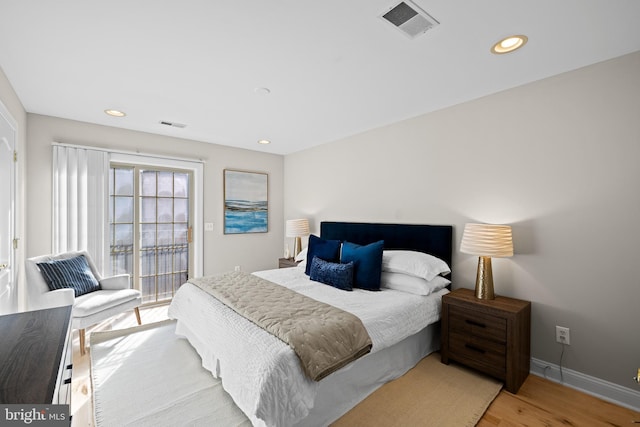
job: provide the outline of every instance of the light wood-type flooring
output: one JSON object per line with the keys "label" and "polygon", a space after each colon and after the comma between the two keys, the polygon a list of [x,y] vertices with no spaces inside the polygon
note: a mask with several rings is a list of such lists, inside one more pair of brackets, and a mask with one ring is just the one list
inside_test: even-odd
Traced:
{"label": "light wood-type flooring", "polygon": [[[577,426],[581,427],[602,426],[640,426],[640,417],[640,413],[615,405],[567,387],[531,374],[516,395],[503,390],[490,406],[478,424],[478,427],[490,427],[525,426],[530,427]],[[74,331],[74,341],[72,395],[72,427],[93,426],[91,387],[89,375],[89,352],[84,356],[80,355],[77,331]],[[133,310],[86,331],[117,329],[137,326]],[[140,309],[143,324],[167,319],[167,305],[162,305]]]}
{"label": "light wood-type flooring", "polygon": [[530,375],[516,395],[503,390],[492,403],[479,423],[477,427],[514,426],[542,427],[551,426],[583,426],[587,427],[596,426],[640,426],[634,422],[640,423],[640,413],[615,405],[592,396],[534,375]]}

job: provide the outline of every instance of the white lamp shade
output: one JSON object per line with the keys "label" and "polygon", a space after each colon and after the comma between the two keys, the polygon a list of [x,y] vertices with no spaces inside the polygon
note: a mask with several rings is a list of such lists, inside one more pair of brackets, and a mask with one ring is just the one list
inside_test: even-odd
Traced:
{"label": "white lamp shade", "polygon": [[307,219],[295,219],[291,220],[286,220],[286,237],[298,237],[310,235],[309,224]]}
{"label": "white lamp shade", "polygon": [[505,225],[483,224],[468,223],[465,226],[462,238],[460,252],[481,256],[494,257],[508,257],[513,256],[513,250],[512,231],[510,226]]}

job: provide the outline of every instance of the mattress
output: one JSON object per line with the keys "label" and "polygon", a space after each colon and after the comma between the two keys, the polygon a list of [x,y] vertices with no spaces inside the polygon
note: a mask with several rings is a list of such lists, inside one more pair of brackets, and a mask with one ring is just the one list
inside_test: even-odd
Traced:
{"label": "mattress", "polygon": [[425,351],[434,351],[433,345],[423,349],[414,340],[440,318],[441,296],[446,293],[446,289],[429,296],[420,296],[393,290],[373,292],[356,289],[352,292],[346,292],[309,280],[302,268],[288,268],[253,273],[258,276],[354,314],[361,319],[373,342],[371,353],[336,372],[319,382],[310,381],[303,373],[296,355],[286,344],[237,314],[232,310],[192,284],[186,283],[177,292],[169,309],[169,316],[177,320],[176,333],[186,337],[202,358],[203,366],[222,381],[223,386],[255,426],[290,426],[308,422],[310,413],[316,413],[321,406],[329,406],[325,395],[345,385],[339,379],[349,376],[348,372],[356,376],[348,381],[357,385],[357,376],[368,377],[370,371],[358,372],[357,366],[370,364],[388,349],[389,353],[406,341],[411,348],[415,348],[411,360],[398,367],[390,367],[389,374],[378,372],[369,380],[365,378],[366,387],[360,387],[344,399],[352,406],[382,383],[401,375],[424,356]]}

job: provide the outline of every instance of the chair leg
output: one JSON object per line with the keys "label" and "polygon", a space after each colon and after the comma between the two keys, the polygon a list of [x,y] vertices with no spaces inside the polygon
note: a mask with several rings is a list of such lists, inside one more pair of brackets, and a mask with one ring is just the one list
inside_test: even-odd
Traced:
{"label": "chair leg", "polygon": [[135,307],[134,309],[138,325],[141,325],[141,319],[139,309],[139,307]]}
{"label": "chair leg", "polygon": [[80,346],[80,350],[81,356],[84,356],[86,351],[85,348],[85,329],[81,329],[79,330]]}

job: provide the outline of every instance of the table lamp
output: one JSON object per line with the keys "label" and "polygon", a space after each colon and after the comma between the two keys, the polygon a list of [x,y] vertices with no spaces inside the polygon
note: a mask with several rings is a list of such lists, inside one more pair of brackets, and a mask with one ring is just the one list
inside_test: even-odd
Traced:
{"label": "table lamp", "polygon": [[479,256],[475,289],[475,294],[476,298],[490,300],[495,298],[492,272],[491,257],[508,257],[513,256],[513,247],[511,227],[506,225],[483,224],[469,223],[465,225],[462,238],[461,247],[461,252]]}
{"label": "table lamp", "polygon": [[294,258],[300,253],[301,249],[301,237],[309,235],[310,233],[308,219],[295,219],[291,220],[286,220],[286,237],[295,237],[294,244],[294,251],[293,256]]}

